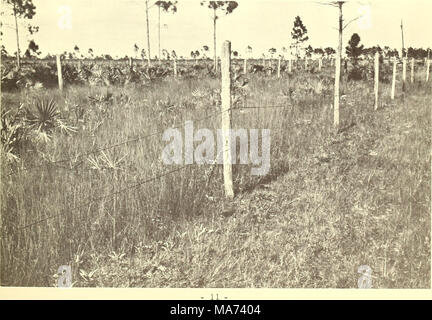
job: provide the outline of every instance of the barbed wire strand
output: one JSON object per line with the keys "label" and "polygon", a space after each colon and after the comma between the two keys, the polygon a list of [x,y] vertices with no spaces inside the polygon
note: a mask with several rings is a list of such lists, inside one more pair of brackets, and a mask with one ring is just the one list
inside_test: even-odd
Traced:
{"label": "barbed wire strand", "polygon": [[[143,185],[159,179],[170,174],[177,172],[187,167],[185,164],[184,166],[159,174],[147,179],[141,181],[131,186],[122,189],[104,196],[90,199],[92,200],[87,200],[85,203],[69,209],[70,211],[74,211],[81,208],[86,207],[96,202],[102,201],[108,198],[130,191],[130,190],[138,188]],[[19,229],[24,229],[43,222],[54,218],[59,216],[64,212],[60,212],[62,213],[55,214],[23,226],[17,228]]]}
{"label": "barbed wire strand", "polygon": [[[115,196],[121,194],[128,192],[131,190],[136,189],[140,187],[145,184],[149,183],[184,169],[189,165],[185,165],[178,168],[159,174],[147,179],[141,181],[131,186],[122,189],[104,196],[90,199],[92,200],[87,200],[86,203],[76,206],[70,209],[70,211],[74,211],[81,208],[86,207],[92,204]],[[17,228],[18,230],[25,229],[30,227],[52,219],[61,215],[64,211],[60,212],[62,213],[55,214],[23,226]],[[232,146],[230,146],[226,149],[221,149],[215,158],[216,160],[212,165],[214,166],[219,163],[215,162],[220,157],[222,152],[224,152],[232,150]],[[282,127],[275,130],[271,132],[277,132],[286,129]]]}
{"label": "barbed wire strand", "polygon": [[[54,166],[56,168],[69,169],[65,167],[59,166],[55,166],[57,164],[68,162],[84,157],[119,147],[130,143],[135,142],[158,135],[164,132],[166,130],[160,130],[143,136],[139,136],[128,140],[104,147],[98,148],[94,150],[83,153],[74,157],[48,162],[43,164],[22,169],[12,172],[6,175],[6,177],[20,173],[26,171],[30,171],[41,168],[48,165]],[[199,122],[208,119],[228,111],[236,111],[248,109],[257,109],[280,108],[289,108],[293,106],[288,105],[286,106],[275,106],[251,107],[235,108],[231,108],[226,110],[214,112],[212,114],[202,118],[192,120],[190,121]],[[169,128],[176,129],[181,127],[185,124],[180,124]]]}
{"label": "barbed wire strand", "polygon": [[[65,159],[58,160],[49,162],[43,164],[22,169],[9,173],[6,177],[20,173],[24,171],[32,171],[30,170],[41,168],[47,165],[52,165],[67,162],[94,154],[104,151],[119,147],[130,143],[135,142],[154,136],[161,134],[166,130],[160,130],[146,135],[140,136],[121,142],[111,145],[99,148],[95,150],[89,151],[76,156]],[[202,118],[192,120],[192,121],[199,122],[213,117],[233,109],[227,109],[229,110],[218,111],[207,116]],[[169,128],[173,129],[182,127],[184,124],[174,126]]]}

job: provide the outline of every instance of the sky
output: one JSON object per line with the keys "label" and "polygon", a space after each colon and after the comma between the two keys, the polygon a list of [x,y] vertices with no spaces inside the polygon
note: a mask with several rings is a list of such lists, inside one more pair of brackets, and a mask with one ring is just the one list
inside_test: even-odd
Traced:
{"label": "sky", "polygon": [[[72,52],[75,45],[79,47],[81,53],[87,53],[91,47],[95,54],[109,54],[114,57],[134,56],[134,43],[147,50],[145,12],[144,0],[33,0],[36,7],[36,14],[30,22],[39,27],[39,32],[31,36],[24,27],[28,21],[21,21],[20,26],[21,34],[20,45],[23,53],[32,38],[39,45],[42,55],[60,53],[65,51]],[[309,43],[312,47],[336,47],[338,39],[338,8],[328,5],[328,0],[307,1],[303,0],[238,0],[239,6],[229,15],[221,14],[217,22],[217,42],[218,54],[223,40],[231,40],[232,48],[244,56],[247,46],[252,46],[254,57],[259,57],[270,48],[275,48],[280,52],[282,47],[289,47],[291,43],[291,32],[295,16],[300,16],[308,31]],[[358,33],[361,38],[361,43],[367,46],[381,45],[401,49],[401,18],[404,25],[405,47],[432,47],[432,34],[427,32],[432,30],[432,0],[348,0],[343,7],[345,23],[358,18],[350,23],[344,31],[343,44],[344,48],[353,33]],[[189,57],[191,50],[199,50],[205,45],[209,46],[212,53],[213,39],[213,23],[211,17],[211,10],[200,5],[200,0],[179,0],[177,13],[161,13],[161,47],[170,51],[175,50],[178,56]],[[15,31],[11,28],[13,20],[7,7],[2,0],[3,35],[1,42],[10,54],[16,51]],[[158,8],[154,6],[149,9],[150,22],[151,56],[156,55],[158,50]]]}

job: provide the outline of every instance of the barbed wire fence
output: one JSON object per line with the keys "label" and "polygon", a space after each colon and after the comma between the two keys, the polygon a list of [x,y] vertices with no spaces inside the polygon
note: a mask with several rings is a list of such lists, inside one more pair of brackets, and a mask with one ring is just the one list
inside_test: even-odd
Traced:
{"label": "barbed wire fence", "polygon": [[[229,41],[226,41],[223,47],[222,64],[221,73],[222,71],[221,109],[208,115],[192,120],[194,122],[200,122],[205,120],[214,118],[220,115],[222,119],[222,130],[227,130],[231,129],[231,112],[235,111],[251,109],[284,109],[293,107],[289,104],[266,106],[253,106],[238,108],[232,107],[231,102],[232,89],[231,50],[231,45]],[[64,167],[60,165],[113,149],[163,134],[166,130],[158,130],[148,134],[141,135],[113,144],[101,147],[87,151],[76,156],[52,161],[42,164],[20,169],[12,172],[6,175],[7,177],[42,168],[48,165],[54,168],[67,169],[71,170],[71,167]],[[78,205],[67,210],[74,211],[122,194],[135,190],[146,184],[154,182],[162,178],[185,169],[189,165],[184,165],[174,169],[158,173],[141,180],[131,185],[103,196],[90,198]],[[229,139],[224,142],[224,147],[221,151],[224,155],[224,176],[225,194],[227,198],[234,198],[232,175],[232,170],[228,169],[232,164],[231,157],[232,145]],[[16,226],[18,230],[23,230],[60,216],[64,213],[60,212],[21,226]],[[391,98],[394,99],[397,64],[395,58],[393,61],[393,72]],[[375,58],[375,63],[375,79],[375,86],[379,85],[379,59]],[[425,73],[425,81],[429,82],[430,59],[424,62],[426,66]],[[404,58],[403,63],[403,81],[405,84],[406,78],[406,61]],[[185,124],[181,123],[170,127],[172,129],[181,128]],[[379,90],[375,89],[375,95],[376,101],[378,101]],[[59,88],[62,89],[63,84],[63,80],[59,78]],[[274,132],[283,130],[286,128],[280,128],[272,131]],[[58,63],[58,68],[61,68],[61,63]],[[414,58],[410,62],[414,65]],[[278,70],[278,77],[280,77],[280,70]],[[410,68],[412,73],[414,68]],[[280,68],[280,62],[277,67]],[[61,71],[58,76],[61,77]]]}

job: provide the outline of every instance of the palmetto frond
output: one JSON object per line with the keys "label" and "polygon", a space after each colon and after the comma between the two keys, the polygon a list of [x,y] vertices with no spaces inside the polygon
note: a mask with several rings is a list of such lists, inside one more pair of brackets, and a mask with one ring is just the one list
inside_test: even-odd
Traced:
{"label": "palmetto frond", "polygon": [[98,156],[96,155],[90,156],[86,159],[90,162],[92,169],[97,170],[109,169],[112,170],[122,170],[121,165],[124,161],[127,156],[128,155],[125,155],[121,157],[120,156],[116,154],[112,154],[110,155],[102,151],[100,155]]}
{"label": "palmetto frond", "polygon": [[46,100],[41,100],[36,103],[35,108],[35,112],[27,110],[27,120],[33,125],[37,126],[38,129],[42,131],[48,131],[52,130],[55,126],[55,120],[59,113],[55,103],[52,99],[48,101]]}

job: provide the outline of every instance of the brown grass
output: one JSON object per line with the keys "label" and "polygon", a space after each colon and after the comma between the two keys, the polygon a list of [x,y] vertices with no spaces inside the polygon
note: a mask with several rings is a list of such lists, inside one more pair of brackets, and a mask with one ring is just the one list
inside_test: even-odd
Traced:
{"label": "brown grass", "polygon": [[[68,264],[72,266],[74,286],[145,287],[261,287],[356,288],[359,276],[357,269],[361,264],[372,267],[374,288],[430,288],[430,158],[431,142],[430,87],[420,83],[408,85],[406,93],[393,102],[388,99],[390,85],[384,84],[382,107],[373,112],[373,85],[369,82],[346,83],[341,112],[341,132],[335,133],[332,127],[332,81],[317,95],[318,74],[287,76],[280,79],[251,75],[246,103],[248,107],[283,105],[287,108],[233,110],[233,126],[239,128],[272,128],[271,173],[263,178],[249,176],[251,165],[239,165],[234,167],[236,194],[233,216],[225,217],[221,214],[224,206],[222,170],[218,165],[211,175],[211,167],[194,165],[128,191],[121,191],[143,180],[177,168],[164,165],[160,159],[164,143],[160,134],[105,151],[105,163],[100,152],[55,166],[47,165],[8,176],[11,170],[45,164],[42,154],[51,159],[73,158],[82,153],[168,128],[173,124],[183,126],[185,121],[204,117],[218,111],[218,102],[214,95],[193,98],[192,91],[198,88],[209,92],[220,87],[217,80],[166,80],[158,84],[139,87],[68,87],[62,94],[55,90],[2,93],[2,107],[15,109],[20,101],[29,106],[42,97],[54,98],[66,122],[78,127],[78,133],[69,136],[55,131],[50,142],[31,146],[20,154],[20,162],[14,165],[2,164],[1,241],[1,282],[3,286],[54,286],[58,266]],[[196,128],[218,129],[220,116],[193,123]],[[107,101],[95,102],[87,97],[96,96],[113,94]],[[47,217],[51,219],[23,229],[16,228]],[[85,111],[81,120],[76,117],[77,105]],[[101,165],[95,169],[89,159]],[[291,96],[286,92],[290,87],[295,91]],[[119,191],[114,197],[100,198]]]}

